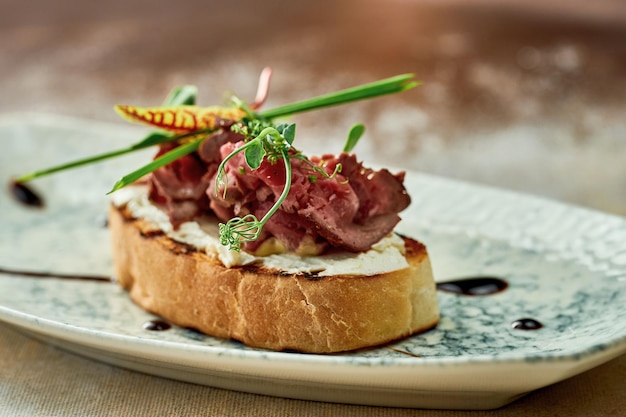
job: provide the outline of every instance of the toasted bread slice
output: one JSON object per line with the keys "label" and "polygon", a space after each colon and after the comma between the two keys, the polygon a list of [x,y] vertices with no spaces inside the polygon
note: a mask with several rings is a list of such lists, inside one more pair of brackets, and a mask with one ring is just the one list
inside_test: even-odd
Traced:
{"label": "toasted bread slice", "polygon": [[379,345],[430,329],[438,323],[439,315],[436,291],[426,247],[415,240],[404,238],[408,267],[392,272],[363,277],[357,270],[353,275],[320,276],[287,273],[254,265],[227,268],[220,262],[192,246],[174,241],[147,221],[133,218],[126,208],[111,205],[109,216],[116,279],[122,287],[128,290],[133,301],[143,308],[179,326],[196,329],[211,336],[238,340],[249,346],[277,350],[292,350],[314,353],[340,352]]}

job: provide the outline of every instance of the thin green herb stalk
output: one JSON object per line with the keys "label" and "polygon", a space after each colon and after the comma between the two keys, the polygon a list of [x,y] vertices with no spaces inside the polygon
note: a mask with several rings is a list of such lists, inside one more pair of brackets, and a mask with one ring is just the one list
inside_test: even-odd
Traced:
{"label": "thin green herb stalk", "polygon": [[125,154],[137,150],[132,148],[123,149],[101,154],[95,156],[66,163],[42,170],[32,172],[19,177],[15,179],[16,182],[21,183],[25,182],[61,171],[97,162]]}
{"label": "thin green herb stalk", "polygon": [[291,187],[292,177],[292,169],[290,160],[287,149],[281,149],[282,158],[284,162],[285,166],[285,185],[283,191],[276,202],[268,212],[263,217],[260,222],[260,225],[262,228],[269,219],[269,218],[273,216],[279,208],[282,203],[286,198],[289,192]]}
{"label": "thin green herb stalk", "polygon": [[172,162],[181,157],[196,151],[201,143],[205,139],[204,137],[180,146],[179,146],[155,159],[150,163],[134,171],[120,179],[107,194],[110,194],[138,180],[147,174],[155,170]]}
{"label": "thin green herb stalk", "polygon": [[402,92],[413,88],[421,84],[416,81],[410,81],[414,78],[414,74],[403,74],[375,82],[354,87],[323,95],[282,106],[258,113],[260,117],[271,119],[279,117],[326,107],[328,107],[389,94]]}
{"label": "thin green herb stalk", "polygon": [[126,154],[149,147],[169,142],[176,141],[202,134],[213,132],[216,129],[208,129],[179,135],[173,135],[157,132],[153,132],[141,141],[129,147],[77,160],[42,170],[29,173],[17,178],[15,182],[26,182],[34,179],[61,171],[101,161]]}
{"label": "thin green herb stalk", "polygon": [[219,195],[219,190],[222,186],[224,189],[223,194],[223,198],[225,198],[228,185],[228,178],[225,174],[225,167],[228,162],[229,161],[240,152],[244,151],[248,148],[255,145],[251,140],[236,150],[230,153],[227,157],[223,159],[218,168],[217,173],[217,177],[215,183],[215,195]]}
{"label": "thin green herb stalk", "polygon": [[[73,161],[23,175],[14,181],[25,182],[61,171],[101,161],[122,155],[151,146],[171,141],[180,139],[179,137],[166,133],[156,132],[152,132],[139,142],[129,147]],[[197,93],[197,88],[192,85],[183,85],[172,89],[164,101],[164,105],[170,106],[191,105],[195,104]]]}
{"label": "thin green herb stalk", "polygon": [[25,182],[61,171],[109,159],[159,144],[180,139],[180,137],[157,132],[153,132],[141,141],[129,147],[77,160],[38,171],[31,172],[16,179],[17,182]]}

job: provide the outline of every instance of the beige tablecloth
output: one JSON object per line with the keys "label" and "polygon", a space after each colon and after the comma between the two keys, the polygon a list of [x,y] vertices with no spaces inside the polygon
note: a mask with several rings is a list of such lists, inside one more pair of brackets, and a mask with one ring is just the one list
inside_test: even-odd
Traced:
{"label": "beige tablecloth", "polygon": [[510,416],[582,416],[589,417],[626,416],[626,355],[573,378],[532,393],[506,407],[492,411],[458,411],[401,409],[322,403],[277,398],[231,391],[173,381],[130,371],[80,357],[39,342],[22,334],[14,328],[0,323],[0,416],[30,417],[45,416],[151,416],[334,416],[426,416],[447,417],[485,415]]}

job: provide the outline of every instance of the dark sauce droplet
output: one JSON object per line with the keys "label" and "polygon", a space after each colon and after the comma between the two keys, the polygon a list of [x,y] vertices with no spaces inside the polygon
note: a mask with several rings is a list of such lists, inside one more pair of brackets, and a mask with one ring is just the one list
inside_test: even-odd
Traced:
{"label": "dark sauce droplet", "polygon": [[151,331],[163,331],[167,330],[171,328],[170,324],[162,320],[152,320],[145,322],[143,325],[143,329]]}
{"label": "dark sauce droplet", "polygon": [[466,278],[450,281],[437,283],[437,289],[441,291],[462,295],[475,296],[481,296],[490,295],[504,291],[508,287],[508,283],[501,278],[491,277],[473,277],[471,278]]}
{"label": "dark sauce droplet", "polygon": [[12,181],[9,185],[10,190],[13,197],[19,202],[27,206],[39,208],[43,208],[44,204],[43,199],[35,192],[29,187],[23,183],[15,181]]}
{"label": "dark sauce droplet", "polygon": [[536,320],[531,318],[523,318],[514,321],[511,325],[513,329],[524,330],[537,330],[542,328],[543,324]]}

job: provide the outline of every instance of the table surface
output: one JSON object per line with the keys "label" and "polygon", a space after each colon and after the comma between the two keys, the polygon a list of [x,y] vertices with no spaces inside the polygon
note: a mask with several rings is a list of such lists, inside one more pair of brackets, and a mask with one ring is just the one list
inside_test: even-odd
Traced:
{"label": "table surface", "polygon": [[231,391],[196,385],[150,376],[93,361],[38,342],[7,325],[0,323],[0,415],[13,416],[139,416],[283,416],[417,416],[450,417],[477,415],[518,416],[577,416],[594,417],[619,416],[626,404],[624,385],[626,374],[626,355],[572,378],[534,392],[501,409],[490,411],[417,410],[323,403],[279,398]]}
{"label": "table surface", "polygon": [[[372,161],[525,192],[626,216],[626,77],[626,5],[622,0],[582,1],[511,1],[505,6],[490,0],[445,1],[351,0],[310,2],[234,0],[228,2],[137,0],[94,3],[68,0],[23,2],[4,0],[0,21],[0,113],[41,112],[118,122],[111,106],[118,103],[157,105],[172,86],[184,83],[199,85],[201,104],[221,103],[223,91],[233,91],[244,98],[254,97],[258,73],[266,65],[274,68],[269,106],[400,73],[415,72],[425,84],[404,95],[298,117],[301,147],[312,152],[339,149],[334,138],[343,136],[354,122],[365,122],[368,130],[359,152]],[[111,415],[156,416],[212,415],[460,416],[478,413],[458,411],[410,410],[316,403],[244,394],[147,376],[85,359],[36,341],[0,323],[0,415],[33,416]],[[626,355],[583,374],[531,394],[491,414],[510,416],[617,416],[625,407]]]}

